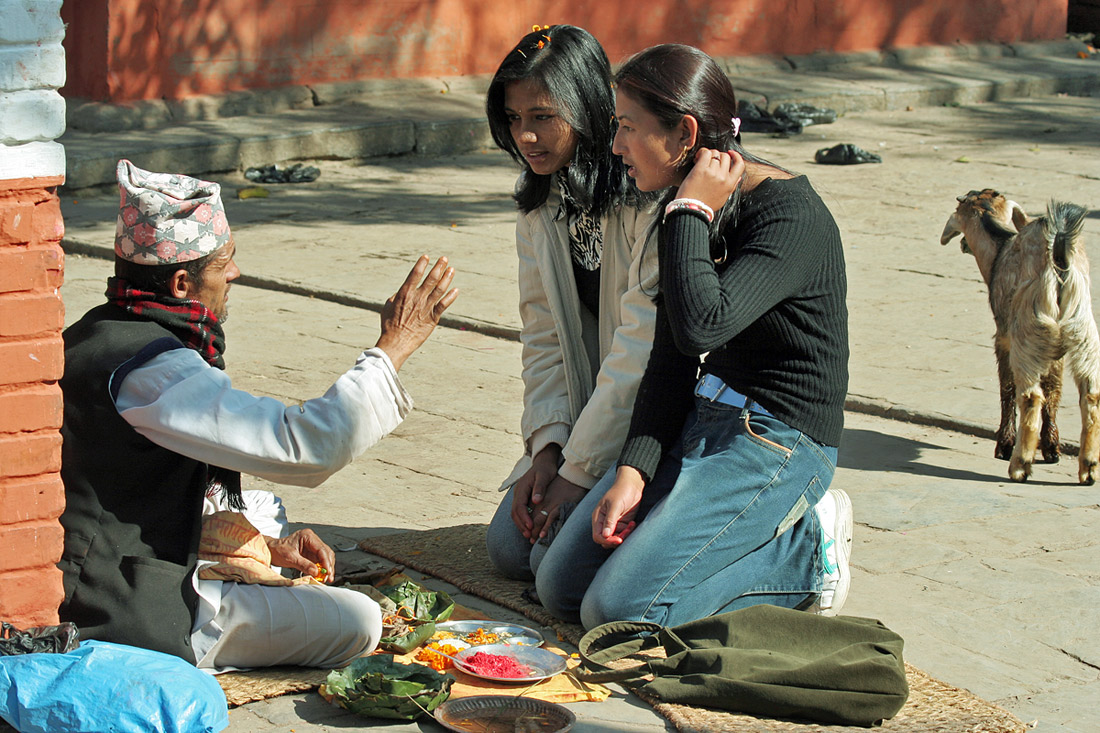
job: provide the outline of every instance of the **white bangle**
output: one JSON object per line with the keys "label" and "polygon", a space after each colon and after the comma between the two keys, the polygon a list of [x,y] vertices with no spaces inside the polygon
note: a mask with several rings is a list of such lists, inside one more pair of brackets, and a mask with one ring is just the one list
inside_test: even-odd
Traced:
{"label": "white bangle", "polygon": [[706,219],[708,223],[712,223],[714,219],[714,213],[713,209],[701,201],[695,199],[685,198],[677,198],[670,202],[665,209],[665,217],[676,211],[687,210],[701,213]]}

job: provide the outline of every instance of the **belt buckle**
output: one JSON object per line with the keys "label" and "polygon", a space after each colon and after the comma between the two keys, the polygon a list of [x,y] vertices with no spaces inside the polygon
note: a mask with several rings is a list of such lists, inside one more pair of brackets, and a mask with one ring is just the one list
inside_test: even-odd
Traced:
{"label": "belt buckle", "polygon": [[728,388],[724,381],[710,374],[705,374],[698,383],[695,391],[696,395],[713,402],[718,401],[723,392]]}

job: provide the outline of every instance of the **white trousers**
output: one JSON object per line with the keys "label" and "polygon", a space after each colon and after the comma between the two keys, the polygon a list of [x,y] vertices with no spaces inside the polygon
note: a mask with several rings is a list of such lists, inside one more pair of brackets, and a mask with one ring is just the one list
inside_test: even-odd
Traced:
{"label": "white trousers", "polygon": [[378,604],[362,593],[346,589],[312,585],[281,587],[223,582],[221,605],[217,615],[210,624],[220,632],[212,647],[197,662],[197,667],[217,673],[231,670],[283,665],[329,668],[344,666],[353,659],[374,650],[381,635],[381,613]]}
{"label": "white trousers", "polygon": [[[196,579],[195,584],[201,600],[192,637],[198,667],[214,674],[235,670],[281,665],[329,668],[344,666],[353,659],[374,650],[382,633],[381,612],[377,603],[362,593],[346,589],[312,584],[283,587]],[[286,534],[286,517],[281,501],[268,491],[245,491],[246,516],[264,535],[278,537]]]}

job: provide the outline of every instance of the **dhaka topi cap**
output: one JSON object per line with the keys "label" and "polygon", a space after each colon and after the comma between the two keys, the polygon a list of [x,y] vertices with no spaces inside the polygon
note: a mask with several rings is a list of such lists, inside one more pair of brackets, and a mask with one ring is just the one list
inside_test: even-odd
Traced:
{"label": "dhaka topi cap", "polygon": [[116,229],[115,254],[122,259],[142,265],[178,264],[194,260],[216,251],[229,242],[230,230],[221,198],[219,184],[177,174],[156,173],[144,170],[123,159],[117,165],[117,175],[120,192],[120,206]]}

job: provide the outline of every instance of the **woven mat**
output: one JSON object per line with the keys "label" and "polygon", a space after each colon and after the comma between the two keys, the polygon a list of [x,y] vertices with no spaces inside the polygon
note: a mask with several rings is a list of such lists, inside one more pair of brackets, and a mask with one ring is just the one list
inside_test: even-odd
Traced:
{"label": "woven mat", "polygon": [[215,678],[220,684],[225,694],[230,708],[282,695],[314,690],[324,682],[329,672],[327,669],[296,667],[272,667],[245,672],[231,672],[219,675]]}
{"label": "woven mat", "polygon": [[[525,601],[521,594],[530,583],[508,580],[497,576],[491,568],[485,548],[485,524],[468,524],[433,530],[410,532],[369,538],[360,542],[361,549],[402,564],[452,584],[464,591],[516,611],[541,624],[555,629],[561,639],[576,645],[583,634],[582,626],[559,622],[543,608]],[[1006,710],[967,691],[944,683],[907,664],[907,675],[910,691],[908,701],[897,715],[877,730],[890,731],[952,733],[1024,733],[1026,725]],[[793,721],[760,718],[717,710],[665,703],[640,695],[683,733],[703,733],[796,731],[800,733],[814,733],[819,731],[867,730],[862,728],[810,724]]]}

